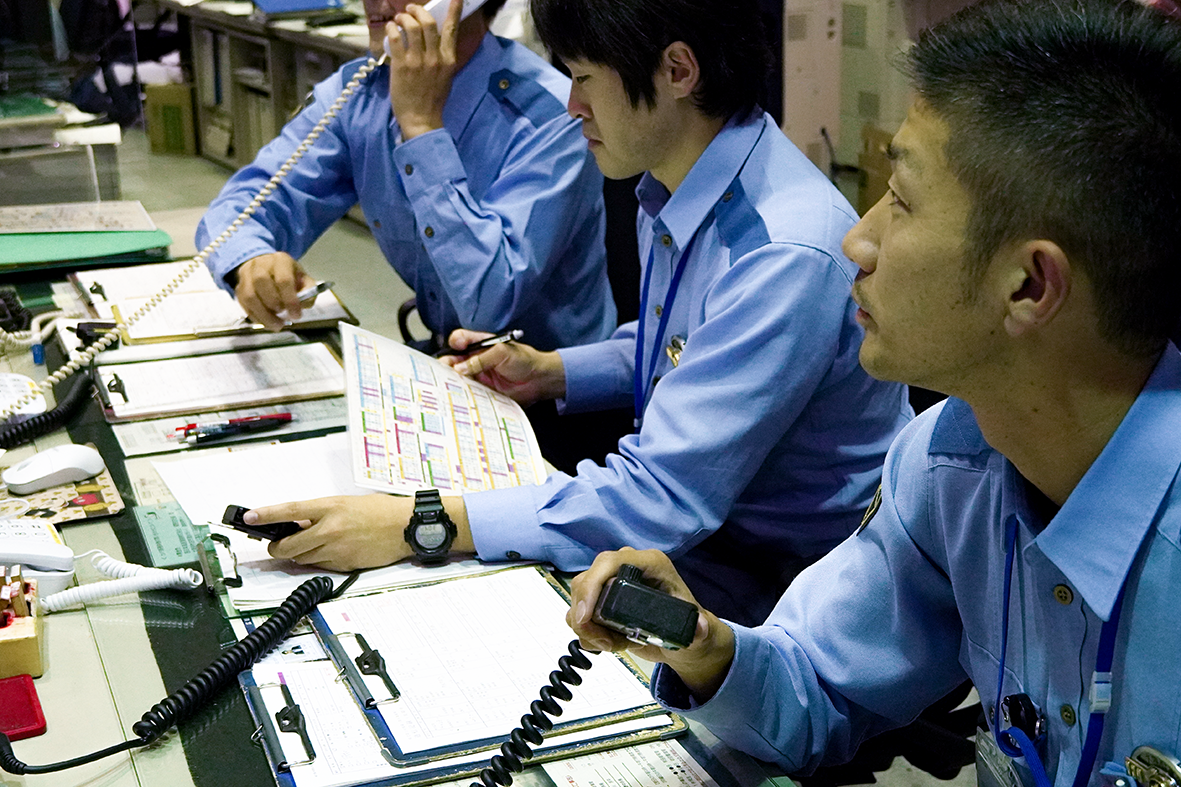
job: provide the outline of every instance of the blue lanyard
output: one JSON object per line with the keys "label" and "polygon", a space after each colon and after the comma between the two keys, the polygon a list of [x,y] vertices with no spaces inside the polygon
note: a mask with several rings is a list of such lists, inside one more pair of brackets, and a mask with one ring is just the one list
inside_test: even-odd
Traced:
{"label": "blue lanyard", "polygon": [[[1091,690],[1091,708],[1086,738],[1072,787],[1086,787],[1097,756],[1098,746],[1102,736],[1106,711],[1110,703],[1111,670],[1115,647],[1115,641],[1125,586],[1121,586],[1108,621],[1102,626]],[[1017,517],[1012,514],[1006,523],[1006,555],[1001,650],[996,701],[993,714],[993,730],[999,748],[1010,757],[1025,757],[1037,787],[1052,787],[1034,744],[1025,732],[1015,727],[1000,730],[1001,709],[1011,592],[1012,571],[1016,549]]]}
{"label": "blue lanyard", "polygon": [[644,346],[644,333],[652,271],[654,264],[654,243],[650,250],[648,264],[645,274],[641,297],[636,339],[634,375],[634,427],[638,431],[641,425],[646,393],[646,383],[652,380],[659,355],[658,349],[662,346],[673,304],[696,238],[695,233],[681,255],[669,285],[653,345],[653,350],[646,375],[642,374],[642,366]]}

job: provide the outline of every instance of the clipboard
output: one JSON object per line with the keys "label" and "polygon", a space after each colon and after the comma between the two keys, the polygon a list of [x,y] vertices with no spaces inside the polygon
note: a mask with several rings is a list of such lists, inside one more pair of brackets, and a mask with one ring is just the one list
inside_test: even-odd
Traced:
{"label": "clipboard", "polygon": [[101,399],[105,418],[110,423],[206,412],[341,395],[344,390],[343,371],[338,357],[325,342],[256,348],[243,351],[93,366],[94,380]]}
{"label": "clipboard", "polygon": [[[294,664],[260,664],[238,676],[256,729],[253,738],[262,748],[279,787],[349,787],[362,784],[380,787],[400,787],[474,776],[487,766],[493,752],[483,751],[435,759],[419,765],[400,765],[389,762],[380,746],[331,662],[321,660]],[[680,716],[665,714],[620,723],[553,739],[548,736],[527,764],[531,765],[557,759],[679,736],[689,731],[687,723]],[[303,720],[303,733],[280,721],[294,716],[293,705]],[[278,673],[285,675],[286,695],[279,687]]]}
{"label": "clipboard", "polygon": [[[160,305],[130,327],[123,325],[126,319],[135,313],[176,277],[190,263],[182,261],[128,267],[76,272],[67,276],[95,319],[115,321],[121,325],[120,337],[125,346],[264,332],[266,328],[247,319],[245,312],[232,297],[217,286],[207,268],[199,267]],[[311,329],[334,328],[340,323],[357,324],[358,320],[332,291],[328,290],[317,297],[314,304],[303,311],[299,320],[292,322],[292,329]]]}
{"label": "clipboard", "polygon": [[[312,625],[384,751],[387,761],[400,766],[415,766],[446,758],[482,753],[489,755],[502,743],[549,679],[572,636],[564,621],[570,603],[567,594],[545,569],[535,565],[500,569],[482,574],[325,602],[310,617]],[[588,732],[605,726],[666,713],[651,697],[646,678],[631,660],[616,654],[589,654],[595,667],[579,674],[584,680],[560,716],[554,716],[554,734]]]}

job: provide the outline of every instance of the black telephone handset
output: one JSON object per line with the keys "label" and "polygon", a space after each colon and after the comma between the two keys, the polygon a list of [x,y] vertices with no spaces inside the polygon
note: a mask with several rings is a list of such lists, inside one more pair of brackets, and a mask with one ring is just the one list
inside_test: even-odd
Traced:
{"label": "black telephone handset", "polygon": [[244,515],[250,508],[236,505],[229,505],[225,510],[222,520],[222,524],[246,533],[252,538],[276,541],[299,532],[303,529],[295,521],[288,521],[255,525],[248,525],[243,520]]}
{"label": "black telephone handset", "polygon": [[[699,612],[696,606],[645,584],[642,580],[642,569],[625,563],[601,591],[593,617],[595,622],[624,634],[636,643],[657,645],[672,650],[688,647],[694,637]],[[561,707],[554,698],[567,702],[574,696],[566,684],[579,686],[583,679],[573,668],[587,670],[593,665],[576,639],[568,644],[569,654],[559,658],[558,669],[550,673],[550,683],[539,691],[540,698],[531,704],[529,713],[522,717],[522,725],[511,732],[508,739],[479,776],[480,781],[471,783],[471,787],[506,787],[513,782],[513,774],[524,769],[523,761],[533,757],[532,746],[540,746],[546,733],[553,729],[553,722],[546,714],[561,715]]]}

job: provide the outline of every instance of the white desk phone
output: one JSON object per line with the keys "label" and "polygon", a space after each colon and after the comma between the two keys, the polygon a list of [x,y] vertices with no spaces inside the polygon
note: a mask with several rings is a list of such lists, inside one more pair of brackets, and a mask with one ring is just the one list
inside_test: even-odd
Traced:
{"label": "white desk phone", "polygon": [[38,594],[41,598],[66,590],[74,575],[74,555],[69,547],[51,540],[17,537],[0,540],[0,565],[11,566],[19,564],[22,568],[22,576],[26,579],[37,580]]}

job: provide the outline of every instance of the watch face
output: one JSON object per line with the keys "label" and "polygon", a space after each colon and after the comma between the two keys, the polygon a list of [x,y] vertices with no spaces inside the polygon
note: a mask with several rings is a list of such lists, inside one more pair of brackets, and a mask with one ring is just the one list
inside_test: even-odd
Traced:
{"label": "watch face", "polygon": [[434,524],[420,525],[415,530],[415,539],[422,548],[428,550],[434,550],[440,548],[446,542],[447,534],[446,528],[442,523]]}

